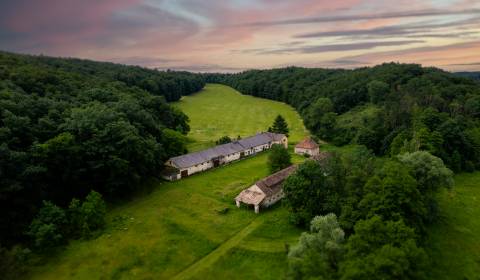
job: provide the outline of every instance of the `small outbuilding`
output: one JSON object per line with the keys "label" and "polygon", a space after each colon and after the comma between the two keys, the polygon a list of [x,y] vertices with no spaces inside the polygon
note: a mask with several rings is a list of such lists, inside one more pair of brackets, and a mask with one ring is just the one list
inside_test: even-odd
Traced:
{"label": "small outbuilding", "polygon": [[311,157],[319,155],[319,146],[312,138],[308,137],[307,137],[296,145],[294,149],[295,153],[298,154],[304,155],[308,155]]}
{"label": "small outbuilding", "polygon": [[280,200],[284,195],[282,188],[282,184],[284,180],[296,170],[297,166],[296,165],[292,165],[267,177],[263,179],[258,181],[250,187],[242,191],[235,199],[237,207],[240,207],[242,203],[254,206],[255,213],[259,213],[260,207],[268,207],[274,204]]}

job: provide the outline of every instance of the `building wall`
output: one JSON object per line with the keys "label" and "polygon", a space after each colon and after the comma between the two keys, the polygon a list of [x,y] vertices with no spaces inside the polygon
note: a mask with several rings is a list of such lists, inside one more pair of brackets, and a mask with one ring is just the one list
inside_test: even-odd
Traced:
{"label": "building wall", "polygon": [[[282,144],[286,149],[288,146],[288,141],[287,137],[283,137],[281,141],[275,141],[251,148],[243,151],[246,157],[271,148],[273,144]],[[209,161],[193,166],[187,168],[179,169],[180,173],[177,178],[180,179],[181,172],[187,170],[189,175],[190,175],[210,169],[214,167],[213,161]],[[222,158],[220,164],[226,164],[236,160],[240,159],[240,152],[236,153],[233,153]],[[177,167],[169,161],[165,164],[175,167]]]}
{"label": "building wall", "polygon": [[274,195],[265,197],[266,198],[262,201],[261,206],[266,207],[268,207],[276,203],[284,197],[284,194],[282,189],[281,191]]}
{"label": "building wall", "polygon": [[294,150],[296,154],[307,154],[311,156],[318,155],[319,153],[319,148],[311,149],[297,148],[297,146]]}
{"label": "building wall", "polygon": [[180,173],[183,171],[187,170],[188,171],[188,175],[191,175],[200,172],[204,171],[213,167],[213,161],[209,161],[196,165],[192,166],[188,168],[180,169]]}

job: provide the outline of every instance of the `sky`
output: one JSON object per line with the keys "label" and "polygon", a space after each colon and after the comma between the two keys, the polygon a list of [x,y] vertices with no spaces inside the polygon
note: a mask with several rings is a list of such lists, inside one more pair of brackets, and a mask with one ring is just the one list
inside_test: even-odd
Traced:
{"label": "sky", "polygon": [[250,69],[264,69],[291,66],[335,68],[352,68],[375,65],[385,62],[419,63],[425,66],[434,66],[450,71],[480,71],[480,0],[227,0],[0,0],[0,50],[22,53],[67,57],[76,57],[163,69],[187,70],[197,72],[234,72]]}

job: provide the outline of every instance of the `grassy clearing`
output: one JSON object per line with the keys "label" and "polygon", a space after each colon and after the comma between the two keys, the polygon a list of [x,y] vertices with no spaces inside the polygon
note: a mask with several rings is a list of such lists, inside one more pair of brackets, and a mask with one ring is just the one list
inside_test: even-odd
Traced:
{"label": "grassy clearing", "polygon": [[430,279],[479,279],[480,271],[480,241],[479,237],[480,229],[480,172],[474,173],[462,174],[455,176],[455,187],[451,190],[443,190],[439,195],[439,208],[441,216],[438,223],[431,227],[429,231],[429,239],[427,240],[428,252],[434,264]]}
{"label": "grassy clearing", "polygon": [[[119,207],[115,207],[108,215],[108,227],[105,233],[93,240],[72,242],[66,249],[42,265],[34,266],[29,276],[33,279],[170,279],[218,249],[226,242],[233,238],[255,220],[257,226],[229,246],[225,247],[215,257],[196,266],[191,274],[182,275],[179,279],[188,279],[190,275],[208,279],[221,275],[238,274],[231,279],[242,279],[248,275],[242,270],[243,265],[254,265],[254,271],[266,273],[272,265],[280,267],[278,273],[285,273],[285,243],[294,244],[300,231],[288,223],[288,212],[280,206],[267,210],[260,215],[255,215],[251,209],[244,208],[238,209],[234,206],[233,197],[256,180],[268,175],[267,160],[267,152],[248,159],[179,181],[170,183],[162,183],[147,196],[141,196]],[[226,263],[238,263],[238,266],[226,267]],[[220,214],[220,209],[230,209],[226,214]],[[263,260],[264,255],[274,256]]]}
{"label": "grassy clearing", "polygon": [[[151,192],[138,195],[130,201],[114,207],[108,213],[106,231],[94,240],[79,240],[71,242],[67,247],[43,263],[32,267],[27,277],[31,279],[169,279],[175,278],[222,279],[277,279],[285,273],[286,267],[285,244],[294,244],[301,232],[288,222],[288,213],[280,204],[257,215],[245,207],[236,209],[233,199],[240,191],[268,174],[267,158],[268,151],[256,156],[175,182],[152,182],[153,187]],[[240,95],[227,87],[211,84],[202,93],[186,98],[179,103],[180,108],[185,106],[192,123],[192,139],[202,142],[196,148],[212,144],[215,139],[223,135],[249,135],[268,126],[277,113],[283,114],[291,126],[293,142],[303,138],[305,130],[297,114],[289,107],[280,103]],[[203,105],[217,102],[223,98],[222,104],[200,110]],[[293,162],[303,161],[304,157],[293,155]],[[201,122],[205,122],[206,130],[200,131]],[[227,208],[227,213],[221,214]],[[198,118],[203,118],[199,123]]]}
{"label": "grassy clearing", "polygon": [[235,137],[239,136],[244,137],[249,136],[261,131],[266,131],[278,114],[284,116],[290,128],[290,134],[289,141],[294,144],[304,138],[308,133],[304,126],[302,121],[297,112],[291,107],[283,103],[254,97],[240,94],[239,92],[227,86],[216,84],[209,84],[200,92],[193,95],[184,97],[178,102],[173,104],[187,114],[190,118],[190,122],[191,130],[188,136],[194,140],[189,146],[189,150],[194,151],[203,149],[207,147],[214,146],[214,141],[225,135]]}

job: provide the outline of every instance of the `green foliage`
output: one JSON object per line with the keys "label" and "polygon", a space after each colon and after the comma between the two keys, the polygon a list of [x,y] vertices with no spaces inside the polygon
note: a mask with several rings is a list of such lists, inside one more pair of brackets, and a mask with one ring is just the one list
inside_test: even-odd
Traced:
{"label": "green foliage", "polygon": [[0,274],[4,280],[13,280],[22,278],[24,276],[28,263],[31,252],[28,248],[23,248],[20,246],[15,246],[9,250],[1,246],[0,247]]}
{"label": "green foliage", "polygon": [[51,202],[44,201],[42,207],[34,220],[33,220],[27,233],[31,237],[34,247],[41,251],[46,251],[61,244],[69,238],[89,237],[93,231],[97,230],[103,227],[105,223],[106,205],[101,195],[97,192],[91,191],[87,196],[83,202],[75,198],[71,202],[67,210],[62,209]]}
{"label": "green foliage", "polygon": [[289,264],[289,270],[288,277],[292,279],[308,279],[312,278],[321,279],[335,279],[340,261],[341,261],[344,252],[344,233],[339,225],[335,214],[331,213],[324,216],[317,216],[312,219],[310,228],[310,232],[303,232],[297,245],[293,246],[288,254]]}
{"label": "green foliage", "polygon": [[291,160],[291,156],[287,149],[282,145],[278,144],[273,144],[268,159],[268,163],[269,169],[271,173],[274,173],[283,169],[291,165],[292,164]]}
{"label": "green foliage", "polygon": [[103,227],[105,223],[106,205],[101,195],[97,192],[91,191],[82,203],[77,199],[72,200],[67,211],[69,219],[69,224],[71,231],[71,236],[89,237],[93,231],[97,230]]}
{"label": "green foliage", "polygon": [[[85,197],[91,185],[109,198],[128,194],[137,188],[143,179],[159,173],[166,158],[184,153],[186,149],[183,134],[189,132],[188,117],[178,110],[169,106],[166,102],[177,100],[183,95],[188,95],[201,89],[205,83],[200,76],[182,72],[163,72],[136,67],[74,59],[59,59],[41,56],[16,55],[0,52],[0,63],[2,70],[0,85],[0,175],[0,209],[3,214],[0,218],[0,241],[8,245],[20,240],[44,199],[64,206],[74,197]],[[56,229],[48,223],[37,228],[47,235],[55,236]]]}
{"label": "green foliage", "polygon": [[300,225],[306,225],[315,216],[330,213],[340,214],[341,202],[344,185],[345,172],[338,158],[334,156],[321,164],[317,161],[309,160],[300,165],[296,172],[286,179],[283,185],[283,190],[285,194],[284,202],[291,211],[293,222]]}
{"label": "green foliage", "polygon": [[381,217],[385,220],[392,220],[405,219],[409,226],[412,226],[420,232],[424,232],[424,221],[427,217],[427,210],[422,196],[417,186],[417,182],[409,173],[408,168],[400,163],[390,161],[385,163],[383,168],[378,170],[378,174],[372,177],[366,184],[364,188],[364,195],[362,199],[359,203],[359,207],[364,217],[369,218],[377,215]]}
{"label": "green foliage", "polygon": [[432,193],[443,187],[449,187],[453,186],[453,173],[444,164],[440,158],[436,157],[425,151],[420,151],[412,153],[406,153],[398,156],[400,161],[408,166],[412,172],[413,177],[416,179],[422,193]]}
{"label": "green foliage", "polygon": [[27,233],[32,239],[35,247],[41,250],[48,250],[62,243],[65,238],[64,233],[67,222],[67,218],[64,210],[50,202],[46,201],[43,201],[43,205],[39,212],[31,224]]}
{"label": "green foliage", "polygon": [[226,144],[232,142],[232,139],[228,136],[223,136],[216,141],[215,142],[216,145]]}
{"label": "green foliage", "polygon": [[272,126],[267,129],[269,130],[267,131],[276,133],[285,134],[287,137],[289,134],[289,130],[288,125],[285,119],[281,115],[277,115]]}
{"label": "green foliage", "polygon": [[374,103],[378,103],[381,101],[383,101],[388,94],[389,92],[389,85],[382,81],[374,80],[367,84],[367,85],[370,102]]}
{"label": "green foliage", "polygon": [[419,151],[412,153],[408,153],[398,156],[399,160],[407,166],[408,166],[412,176],[415,178],[418,184],[418,188],[422,195],[423,203],[427,208],[427,213],[425,216],[424,220],[431,222],[437,217],[437,205],[435,195],[440,188],[449,188],[453,186],[453,172],[447,168],[445,166],[440,158],[436,157],[425,151]]}
{"label": "green foliage", "polygon": [[396,221],[384,221],[379,216],[374,216],[369,219],[359,221],[355,226],[355,234],[349,237],[346,247],[346,252],[345,260],[341,265],[341,279],[424,279],[427,267],[427,257],[423,249],[419,248],[416,243],[416,236],[413,230],[404,224],[402,220]]}

